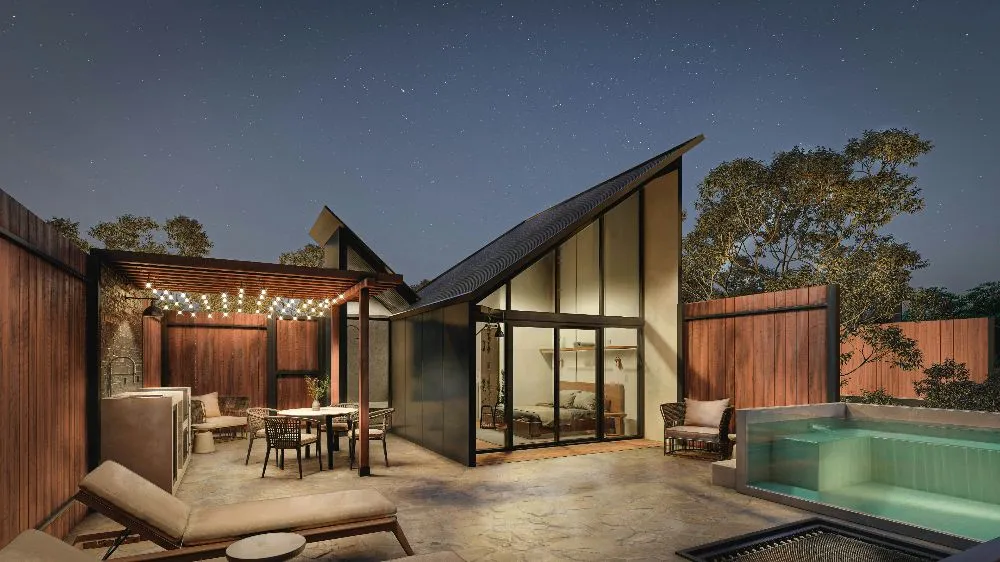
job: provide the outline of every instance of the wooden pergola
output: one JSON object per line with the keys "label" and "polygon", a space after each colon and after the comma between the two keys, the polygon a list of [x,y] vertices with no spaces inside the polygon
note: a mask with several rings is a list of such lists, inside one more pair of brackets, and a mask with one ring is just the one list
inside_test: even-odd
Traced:
{"label": "wooden pergola", "polygon": [[[249,294],[263,293],[297,299],[329,300],[332,313],[353,300],[359,303],[358,325],[359,329],[359,406],[358,449],[359,475],[365,476],[370,474],[368,443],[369,439],[369,386],[370,358],[369,307],[371,298],[383,292],[395,289],[404,283],[401,275],[285,265],[268,263],[107,250],[91,250],[92,254],[124,276],[130,284],[140,290],[148,290],[152,287],[184,292],[206,294],[236,293],[240,288]],[[343,335],[337,330],[331,330],[331,339],[337,338],[338,349]]]}

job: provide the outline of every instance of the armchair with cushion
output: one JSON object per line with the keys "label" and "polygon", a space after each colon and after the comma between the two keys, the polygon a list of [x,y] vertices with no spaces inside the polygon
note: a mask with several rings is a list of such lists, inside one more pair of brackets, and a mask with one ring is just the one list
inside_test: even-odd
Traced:
{"label": "armchair with cushion", "polygon": [[690,398],[683,402],[661,404],[660,409],[664,422],[664,442],[663,449],[665,454],[687,449],[693,444],[699,446],[695,448],[717,452],[720,460],[729,458],[732,451],[732,443],[729,438],[729,426],[734,412],[729,399],[710,401],[691,400]]}
{"label": "armchair with cushion", "polygon": [[241,396],[219,396],[217,392],[192,397],[191,401],[192,413],[192,428],[197,431],[210,431],[231,434],[234,438],[239,431],[245,431],[247,424],[247,410],[249,406],[249,397]]}

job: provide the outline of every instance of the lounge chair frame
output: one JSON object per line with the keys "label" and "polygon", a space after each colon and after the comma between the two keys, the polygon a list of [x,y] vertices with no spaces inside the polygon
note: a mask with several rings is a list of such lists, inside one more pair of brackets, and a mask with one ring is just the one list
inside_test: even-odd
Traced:
{"label": "lounge chair frame", "polygon": [[[185,546],[180,542],[164,535],[154,528],[122,511],[95,495],[80,489],[73,498],[123,526],[122,537],[133,533],[165,549],[164,551],[114,559],[124,562],[140,562],[162,560],[179,561],[194,561],[224,557],[226,548],[231,544],[245,537],[236,537],[231,540],[199,545]],[[306,529],[275,529],[270,532],[288,531],[304,536],[307,542],[314,542],[381,532],[392,532],[407,556],[413,556],[413,551],[401,528],[395,515],[370,520]],[[104,556],[110,556],[112,549]]]}

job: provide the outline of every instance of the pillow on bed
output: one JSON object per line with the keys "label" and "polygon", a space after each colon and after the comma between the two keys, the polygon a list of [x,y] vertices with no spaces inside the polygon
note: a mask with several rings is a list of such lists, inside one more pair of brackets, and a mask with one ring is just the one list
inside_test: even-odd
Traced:
{"label": "pillow on bed", "polygon": [[567,408],[573,407],[575,396],[581,391],[575,390],[559,390],[559,403],[560,407]]}
{"label": "pillow on bed", "polygon": [[592,410],[596,410],[596,394],[588,391],[579,391],[574,398],[573,407],[579,409]]}

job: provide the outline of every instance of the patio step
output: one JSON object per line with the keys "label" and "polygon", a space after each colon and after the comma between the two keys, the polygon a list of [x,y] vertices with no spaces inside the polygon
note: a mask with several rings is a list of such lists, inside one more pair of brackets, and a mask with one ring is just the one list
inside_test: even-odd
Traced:
{"label": "patio step", "polygon": [[726,460],[713,462],[712,465],[712,485],[721,486],[734,489],[736,481],[736,458]]}

